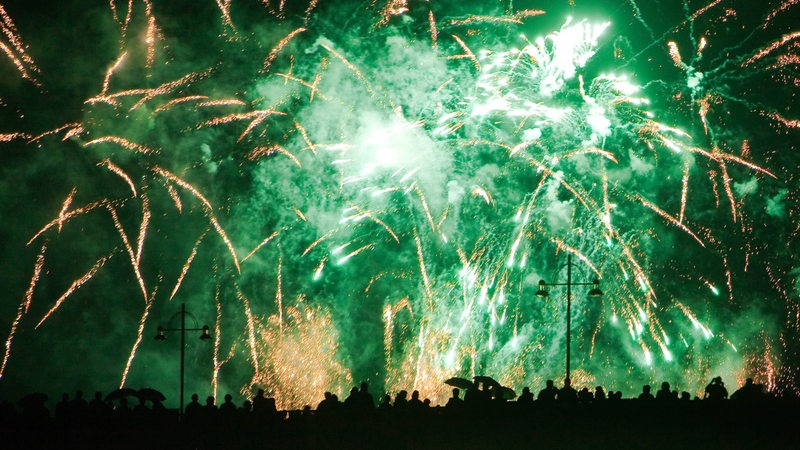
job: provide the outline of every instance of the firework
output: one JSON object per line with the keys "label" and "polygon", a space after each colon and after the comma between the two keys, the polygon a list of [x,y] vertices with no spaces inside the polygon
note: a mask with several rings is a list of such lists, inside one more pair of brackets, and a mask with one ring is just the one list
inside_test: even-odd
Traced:
{"label": "firework", "polygon": [[[88,98],[73,98],[75,89],[39,90],[37,105],[54,97],[78,106],[57,121],[25,119],[28,99],[0,92],[1,107],[21,129],[0,129],[0,143],[31,158],[30,173],[49,157],[65,168],[30,218],[13,219],[21,254],[30,260],[16,309],[10,312],[0,386],[15,372],[21,334],[44,340],[70,310],[85,308],[92,290],[114,285],[121,300],[115,318],[127,334],[114,385],[156,384],[147,368],[162,361],[143,338],[178,297],[197,315],[215,318],[213,349],[197,350],[197,389],[239,391],[243,396],[265,387],[285,409],[316,404],[326,389],[344,395],[353,383],[369,380],[375,393],[414,389],[441,402],[450,376],[492,375],[515,388],[559,378],[563,368],[565,303],[561,295],[534,301],[536,282],[563,280],[565,255],[574,256],[576,277],[601,280],[606,296],[592,304],[578,289],[573,300],[574,381],[627,389],[667,379],[686,390],[700,390],[713,374],[740,379],[753,372],[777,390],[795,386],[800,321],[782,320],[796,312],[798,257],[788,252],[800,234],[796,163],[787,137],[797,135],[798,111],[786,100],[796,96],[799,31],[781,22],[797,11],[797,1],[774,2],[752,10],[738,10],[719,0],[675,7],[676,21],[663,24],[647,4],[623,1],[605,21],[581,20],[580,4],[566,11],[468,5],[436,5],[399,1],[372,2],[357,9],[331,2],[261,2],[256,6],[218,0],[192,29],[207,28],[190,39],[148,0],[119,5],[113,0],[99,17],[116,32],[110,49],[85,68]],[[39,57],[35,65],[20,37],[27,31],[1,6],[3,53],[21,81],[36,88],[57,82]],[[552,17],[564,18],[561,27],[531,32]],[[17,186],[33,185],[22,175],[16,175]],[[749,325],[756,317],[764,330]]]}

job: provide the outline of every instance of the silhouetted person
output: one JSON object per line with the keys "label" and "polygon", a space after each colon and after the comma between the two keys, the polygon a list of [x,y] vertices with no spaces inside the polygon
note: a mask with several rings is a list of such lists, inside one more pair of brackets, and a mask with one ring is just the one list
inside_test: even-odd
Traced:
{"label": "silhouetted person", "polygon": [[384,395],[382,400],[380,404],[378,405],[378,409],[384,410],[388,410],[392,408],[391,400],[391,396],[389,394],[385,394],[387,395]]}
{"label": "silhouetted person", "polygon": [[215,423],[216,419],[217,421],[219,411],[215,403],[215,396],[207,396],[205,404],[202,408],[202,412],[205,423],[210,425]]}
{"label": "silhouetted person", "polygon": [[55,417],[57,421],[62,422],[67,422],[69,415],[69,404],[70,402],[69,397],[69,393],[63,393],[60,401],[56,404],[55,409]]}
{"label": "silhouetted person", "polygon": [[227,419],[235,416],[237,408],[235,404],[233,403],[231,394],[226,394],[224,398],[223,404],[219,406],[219,411],[221,416]]}
{"label": "silhouetted person", "polygon": [[747,378],[744,386],[735,391],[730,397],[733,400],[753,401],[760,400],[766,397],[763,390],[763,386],[760,384],[755,384],[752,378]]}
{"label": "silhouetted person", "polygon": [[466,406],[473,407],[480,404],[481,402],[480,398],[482,394],[479,388],[477,382],[471,386],[465,391],[464,399],[464,405]]}
{"label": "silhouetted person", "polygon": [[396,410],[408,410],[408,405],[407,390],[401,390],[396,396],[394,401],[394,405],[393,405]]}
{"label": "silhouetted person", "polygon": [[85,420],[88,414],[89,409],[88,402],[83,397],[83,391],[79,389],[75,391],[75,395],[69,404],[70,415],[77,421],[81,421]]}
{"label": "silhouetted person", "polygon": [[320,414],[327,414],[331,412],[333,408],[333,404],[332,395],[330,391],[324,392],[324,397],[322,401],[321,400],[316,409]]}
{"label": "silhouetted person", "polygon": [[408,402],[409,409],[416,412],[421,411],[424,407],[423,401],[419,398],[420,394],[418,390],[413,390],[411,398]]}
{"label": "silhouetted person", "polygon": [[686,401],[687,402],[691,400],[691,395],[689,392],[685,391],[683,391],[680,396],[680,400],[682,401]]}
{"label": "silhouetted person", "polygon": [[94,397],[89,403],[89,413],[92,420],[96,422],[100,420],[105,420],[109,415],[113,408],[107,402],[103,400],[101,391],[96,391]]}
{"label": "silhouetted person", "polygon": [[666,401],[673,400],[678,397],[672,395],[674,394],[672,392],[670,389],[670,385],[667,381],[663,381],[661,387],[657,392],[655,398],[660,401]]}
{"label": "silhouetted person", "polygon": [[564,386],[559,390],[557,396],[557,400],[561,402],[576,402],[578,398],[576,390],[571,386],[571,380],[567,377],[564,382]]}
{"label": "silhouetted person", "polygon": [[651,386],[649,385],[644,385],[641,392],[638,397],[639,400],[646,400],[644,401],[654,400],[654,397],[651,392]]}
{"label": "silhouetted person", "polygon": [[451,397],[448,400],[445,405],[446,408],[453,409],[460,409],[463,405],[463,401],[460,397],[460,392],[459,388],[453,388]]}
{"label": "silhouetted person", "polygon": [[592,393],[587,387],[583,387],[578,393],[578,400],[582,403],[591,403],[594,399],[594,397]]}
{"label": "silhouetted person", "polygon": [[198,420],[202,415],[202,406],[199,402],[199,397],[197,393],[192,394],[190,403],[185,406],[184,411],[184,415],[187,421],[193,422]]}
{"label": "silhouetted person", "polygon": [[597,401],[601,401],[606,400],[606,394],[602,386],[596,386],[594,394],[594,400]]}
{"label": "silhouetted person", "polygon": [[374,399],[372,395],[369,391],[367,382],[362,382],[359,389],[358,393],[358,397],[360,409],[364,411],[369,411],[375,408]]}
{"label": "silhouetted person", "polygon": [[345,408],[350,412],[355,412],[361,409],[361,407],[358,388],[354,386],[351,389],[349,395],[345,398],[344,403]]}
{"label": "silhouetted person", "polygon": [[525,386],[522,391],[520,395],[517,399],[517,403],[528,405],[532,404],[534,399],[529,387]]}
{"label": "silhouetted person", "polygon": [[721,377],[717,377],[713,378],[711,382],[706,386],[704,394],[704,399],[706,399],[714,401],[727,399],[728,395],[727,389],[725,387]]}
{"label": "silhouetted person", "polygon": [[275,398],[271,397],[266,397],[264,389],[259,389],[252,401],[252,408],[253,414],[261,420],[266,419],[273,419],[278,416]]}
{"label": "silhouetted person", "polygon": [[555,400],[557,396],[558,392],[558,388],[555,388],[553,380],[546,380],[546,387],[539,392],[537,399],[539,401],[547,402],[551,402]]}

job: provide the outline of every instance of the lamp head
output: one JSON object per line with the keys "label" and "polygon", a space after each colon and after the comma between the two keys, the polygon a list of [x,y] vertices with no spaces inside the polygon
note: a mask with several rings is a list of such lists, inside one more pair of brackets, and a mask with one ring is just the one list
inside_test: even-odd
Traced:
{"label": "lamp head", "polygon": [[543,297],[544,298],[549,296],[549,293],[547,289],[547,285],[545,281],[540,279],[539,284],[539,288],[535,295],[539,297]]}
{"label": "lamp head", "polygon": [[593,283],[593,286],[588,295],[591,297],[597,298],[602,296],[604,292],[600,289],[599,285],[599,281],[598,279],[594,279],[592,285]]}
{"label": "lamp head", "polygon": [[210,332],[209,331],[209,327],[208,325],[204,325],[202,329],[202,333],[200,337],[201,340],[210,340],[211,338]]}
{"label": "lamp head", "polygon": [[155,340],[159,340],[161,341],[166,340],[166,337],[164,333],[164,329],[162,326],[158,326],[157,329],[157,333],[155,337],[154,338]]}

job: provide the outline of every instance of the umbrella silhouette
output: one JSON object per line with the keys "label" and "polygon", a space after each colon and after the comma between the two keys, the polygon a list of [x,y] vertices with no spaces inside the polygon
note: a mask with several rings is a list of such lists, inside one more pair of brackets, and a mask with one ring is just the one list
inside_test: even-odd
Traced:
{"label": "umbrella silhouette", "polygon": [[121,400],[119,399],[125,398],[129,396],[137,396],[137,391],[133,389],[129,388],[120,388],[109,393],[105,398],[108,401]]}
{"label": "umbrella silhouette", "polygon": [[464,389],[469,389],[475,387],[475,383],[467,379],[458,377],[454,377],[448,379],[443,382],[446,384],[457,388]]}
{"label": "umbrella silhouette", "polygon": [[502,396],[505,400],[509,400],[513,399],[517,397],[517,395],[514,390],[508,387],[501,387]]}
{"label": "umbrella silhouette", "polygon": [[492,386],[497,388],[501,388],[501,387],[500,383],[491,377],[487,376],[474,376],[473,379],[476,383],[483,383],[485,387]]}
{"label": "umbrella silhouette", "polygon": [[155,389],[149,388],[142,388],[137,391],[135,395],[144,401],[150,400],[151,401],[165,401],[165,396],[161,392]]}

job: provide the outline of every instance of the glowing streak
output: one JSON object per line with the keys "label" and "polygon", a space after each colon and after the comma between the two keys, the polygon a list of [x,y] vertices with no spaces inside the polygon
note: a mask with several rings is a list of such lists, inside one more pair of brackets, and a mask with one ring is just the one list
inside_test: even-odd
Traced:
{"label": "glowing streak", "polygon": [[107,94],[110,83],[110,80],[116,70],[120,67],[122,63],[128,55],[127,50],[120,55],[117,59],[107,71],[104,79],[102,87],[101,96],[105,96]]}
{"label": "glowing streak", "polygon": [[74,186],[72,190],[65,200],[59,213],[58,222],[58,231],[60,234],[66,215],[67,217],[69,207],[72,201],[77,190]]}
{"label": "glowing streak", "polygon": [[122,240],[126,250],[128,252],[132,267],[135,275],[143,294],[144,300],[146,303],[148,300],[148,296],[144,281],[142,277],[136,255],[133,250],[132,246],[125,231],[120,222],[115,208],[111,204],[107,203],[106,206],[110,213],[114,224]]}
{"label": "glowing streak", "polygon": [[0,369],[0,380],[5,370],[11,351],[11,345],[18,326],[23,315],[27,313],[31,304],[34,291],[42,270],[45,260],[45,254],[47,247],[47,243],[44,243],[37,257],[32,276],[27,290],[18,308],[16,317],[12,323],[11,329],[7,338],[5,345],[5,351]]}
{"label": "glowing streak", "polygon": [[147,155],[154,154],[158,154],[159,150],[149,148],[143,145],[137,144],[118,136],[104,136],[90,141],[83,144],[86,147],[102,143],[113,143],[121,146],[126,149]]}
{"label": "glowing streak", "polygon": [[166,187],[170,196],[172,199],[179,213],[183,212],[182,211],[182,203],[178,194],[172,184],[166,184]]}
{"label": "glowing streak", "polygon": [[147,318],[155,296],[156,295],[157,287],[150,297],[146,299],[144,310],[140,319],[136,338],[131,350],[121,377],[119,388],[125,387],[127,378],[138,348],[143,340],[143,334]]}
{"label": "glowing streak", "polygon": [[450,56],[449,59],[459,59],[466,58],[471,60],[477,71],[481,71],[481,66],[479,61],[476,56],[463,41],[462,39],[455,35],[451,35],[453,38],[465,52],[464,54],[454,56]]}
{"label": "glowing streak", "polygon": [[169,109],[176,105],[184,103],[193,102],[197,102],[208,99],[208,97],[203,95],[195,95],[191,96],[188,96],[176,98],[155,108],[154,113],[164,111]]}
{"label": "glowing streak", "polygon": [[268,71],[270,67],[278,55],[287,44],[295,37],[302,32],[306,31],[306,28],[301,27],[296,29],[291,32],[285,37],[279,41],[277,45],[273,48],[265,60],[262,66],[262,72]]}
{"label": "glowing streak", "polygon": [[99,269],[103,267],[107,260],[111,258],[116,251],[114,249],[109,255],[102,257],[91,267],[89,271],[79,278],[74,281],[70,286],[57,300],[48,312],[44,314],[40,321],[35,325],[34,329],[38,329],[62,304],[70,295],[93,277]]}
{"label": "glowing streak", "polygon": [[429,303],[429,307],[432,312],[434,308],[433,301],[433,294],[432,294],[430,282],[425,263],[423,251],[421,241],[416,227],[414,227],[414,236],[420,270],[423,280],[425,290]]}
{"label": "glowing streak", "polygon": [[344,264],[350,259],[365,250],[374,248],[374,244],[367,244],[351,252],[337,260],[337,265],[341,265]]}
{"label": "glowing streak", "polygon": [[669,50],[669,54],[675,66],[682,69],[684,68],[681,58],[679,50],[676,43],[673,40],[668,43]]}
{"label": "glowing streak", "polygon": [[237,296],[242,302],[244,309],[245,317],[247,325],[247,341],[250,347],[251,357],[254,370],[254,378],[261,376],[258,357],[256,341],[255,319],[252,312],[249,301],[239,289],[237,289]]}
{"label": "glowing streak", "polygon": [[231,242],[224,230],[219,223],[213,213],[213,208],[210,202],[196,189],[192,185],[168,171],[159,167],[154,167],[152,170],[164,177],[172,181],[187,190],[202,202],[209,220],[225,243],[233,259],[234,264],[237,269],[237,272],[241,273],[241,270],[238,258]]}
{"label": "glowing streak", "polygon": [[775,17],[786,10],[797,4],[800,0],[789,0],[785,1],[771,12],[767,16],[764,21],[763,29],[767,28]]}
{"label": "glowing streak", "polygon": [[800,30],[789,34],[786,34],[780,39],[764,47],[758,52],[748,59],[744,61],[741,65],[743,67],[747,66],[766,57],[779,48],[794,40],[800,38]]}
{"label": "glowing streak", "polygon": [[342,55],[330,47],[325,44],[321,44],[321,46],[338,59],[349,69],[351,70],[362,83],[371,95],[375,95],[375,93],[369,82],[359,70],[356,66],[355,66]]}
{"label": "glowing streak", "polygon": [[306,144],[308,149],[314,154],[316,154],[316,150],[314,145],[309,138],[307,132],[304,127],[303,127],[296,121],[294,121],[295,128],[299,131],[303,139]]}
{"label": "glowing streak", "polygon": [[800,128],[800,120],[793,120],[787,119],[777,113],[769,113],[768,116],[779,122],[785,126],[791,128]]}
{"label": "glowing streak", "polygon": [[105,159],[98,164],[98,166],[104,166],[124,180],[130,188],[134,197],[138,196],[136,188],[132,180],[123,170],[108,159]]}
{"label": "glowing streak", "polygon": [[31,57],[25,51],[25,45],[22,41],[17,30],[16,26],[1,4],[0,5],[0,17],[3,21],[0,25],[0,30],[11,46],[6,45],[4,42],[0,41],[0,48],[9,58],[15,66],[22,77],[29,80],[37,86],[41,86],[41,84],[36,78],[31,75],[31,72],[39,72],[38,68]]}
{"label": "glowing streak", "polygon": [[177,293],[196,255],[200,244],[208,232],[208,227],[200,236],[194,245],[191,252],[183,266],[181,271],[178,277],[175,285],[169,297],[169,301],[171,301]]}
{"label": "glowing streak", "polygon": [[279,336],[282,337],[283,335],[283,331],[284,321],[283,317],[284,313],[283,308],[282,278],[282,254],[281,252],[278,259],[276,283],[277,283],[275,296],[279,314]]}
{"label": "glowing streak", "polygon": [[279,153],[284,155],[291,159],[297,167],[302,167],[301,163],[293,154],[283,147],[276,144],[269,147],[257,147],[252,150],[246,157],[249,161],[256,161],[262,158],[267,157],[274,154]]}
{"label": "glowing streak", "polygon": [[710,9],[722,2],[722,0],[714,0],[714,1],[702,8],[697,11],[692,15],[690,20],[693,21],[706,12]]}
{"label": "glowing streak", "polygon": [[682,230],[694,238],[701,246],[705,247],[705,243],[693,232],[680,221],[672,216],[637,194],[633,196],[645,206],[655,212],[660,216],[666,220]]}
{"label": "glowing streak", "polygon": [[138,237],[137,242],[136,263],[137,267],[140,265],[146,234],[147,229],[151,215],[149,208],[149,198],[145,195],[142,199],[142,220],[140,224],[139,236]]}
{"label": "glowing streak", "polygon": [[88,212],[98,207],[107,204],[106,199],[101,201],[94,202],[85,206],[71,211],[56,218],[47,224],[32,237],[25,245],[29,245],[46,231],[54,226],[65,223],[68,219]]}
{"label": "glowing streak", "polygon": [[199,107],[209,107],[232,106],[246,106],[248,103],[238,99],[233,98],[229,99],[222,99],[201,101],[196,105]]}
{"label": "glowing streak", "polygon": [[220,9],[222,18],[224,23],[228,26],[235,29],[235,27],[232,22],[230,14],[231,0],[216,0],[217,5]]}
{"label": "glowing streak", "polygon": [[0,142],[9,142],[16,139],[28,139],[31,137],[30,136],[24,133],[20,133],[16,132],[17,133],[0,133]]}
{"label": "glowing streak", "polygon": [[274,232],[266,238],[257,246],[241,260],[242,263],[252,256],[255,253],[259,250],[271,240],[279,234],[278,230],[277,232]]}
{"label": "glowing streak", "polygon": [[689,180],[690,166],[687,160],[684,165],[684,172],[682,180],[681,201],[680,211],[679,215],[678,222],[683,223],[684,219],[686,205],[687,201]]}
{"label": "glowing streak", "polygon": [[438,35],[439,31],[438,31],[435,18],[432,10],[429,10],[429,15],[428,20],[432,45],[435,49],[438,45]]}
{"label": "glowing streak", "polygon": [[236,121],[241,121],[250,120],[250,122],[243,132],[238,136],[237,142],[242,140],[247,135],[257,126],[269,117],[273,115],[287,115],[281,112],[270,109],[265,110],[258,110],[245,113],[237,113],[208,120],[198,125],[198,129],[210,126],[214,126],[228,123]]}

